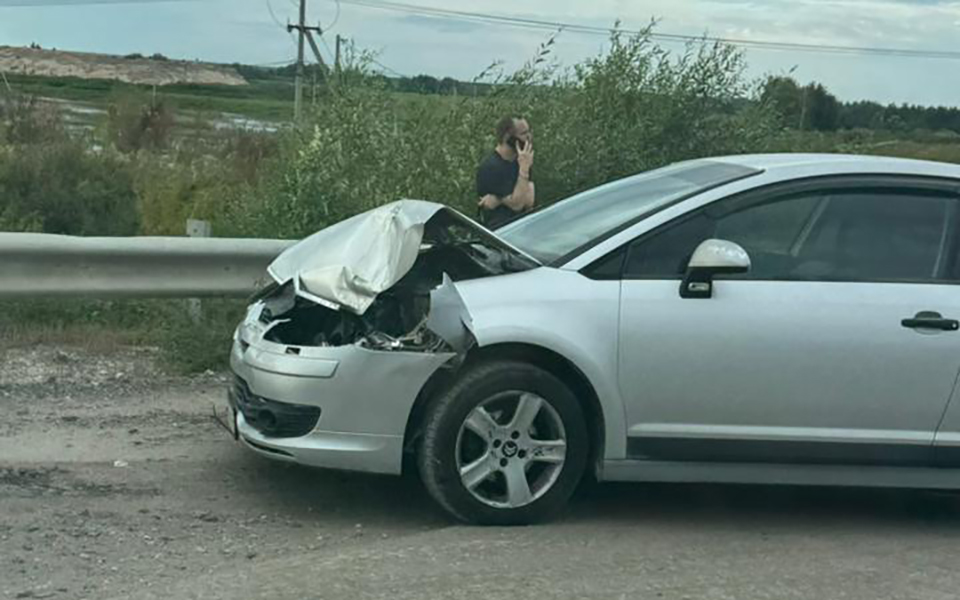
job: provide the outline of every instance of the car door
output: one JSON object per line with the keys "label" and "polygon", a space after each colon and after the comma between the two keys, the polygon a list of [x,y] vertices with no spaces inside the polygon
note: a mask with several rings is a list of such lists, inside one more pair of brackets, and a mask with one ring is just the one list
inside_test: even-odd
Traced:
{"label": "car door", "polygon": [[[881,182],[843,180],[770,190],[723,200],[656,230],[630,245],[622,283],[619,381],[626,404],[629,458],[652,460],[768,462],[823,464],[904,465],[931,463],[933,435],[943,415],[960,368],[960,337],[954,319],[960,318],[960,290],[952,279],[956,252],[954,225],[958,211],[957,197],[934,186],[912,186],[885,179]],[[718,279],[709,299],[684,299],[679,296],[679,279],[693,248],[709,237],[740,243],[753,259],[748,275]]]}

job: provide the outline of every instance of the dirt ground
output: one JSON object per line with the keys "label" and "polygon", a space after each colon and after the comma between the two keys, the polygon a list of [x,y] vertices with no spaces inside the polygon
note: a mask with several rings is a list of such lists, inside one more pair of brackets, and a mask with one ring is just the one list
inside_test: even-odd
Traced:
{"label": "dirt ground", "polygon": [[226,376],[210,373],[194,378],[165,376],[154,365],[151,351],[131,350],[108,356],[45,346],[28,350],[8,350],[0,354],[0,406],[6,416],[0,424],[0,598],[79,598],[124,597],[136,589],[163,588],[174,581],[231,566],[248,566],[262,559],[424,530],[444,523],[414,483],[393,478],[365,477],[315,471],[269,462],[239,448],[211,417],[211,406],[225,398]]}
{"label": "dirt ground", "polygon": [[210,418],[212,404],[223,401],[227,377],[213,372],[194,378],[164,376],[154,365],[153,351],[129,349],[107,355],[42,345],[0,352],[0,594],[0,598],[271,598],[510,598],[606,598],[739,599],[754,598],[953,599],[960,586],[960,509],[955,498],[925,492],[712,486],[607,485],[579,497],[565,519],[539,527],[506,529],[459,527],[436,510],[414,479],[365,476],[307,469],[269,462],[242,449]]}
{"label": "dirt ground", "polygon": [[109,79],[144,85],[163,85],[177,83],[229,85],[246,85],[246,81],[231,66],[180,60],[155,60],[148,58],[127,58],[122,56],[18,47],[0,46],[0,69],[8,73],[57,77],[74,77],[86,79]]}

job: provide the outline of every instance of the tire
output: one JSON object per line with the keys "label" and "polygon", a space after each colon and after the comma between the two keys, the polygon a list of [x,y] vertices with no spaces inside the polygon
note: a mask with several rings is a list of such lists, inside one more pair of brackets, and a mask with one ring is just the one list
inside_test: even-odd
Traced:
{"label": "tire", "polygon": [[[430,495],[453,517],[469,523],[491,525],[520,525],[548,520],[562,511],[583,477],[590,451],[590,442],[582,409],[574,394],[555,376],[533,365],[515,361],[489,361],[470,366],[447,391],[430,405],[424,417],[423,434],[417,457],[420,475]],[[461,469],[474,465],[480,483],[470,486],[464,481],[474,482],[467,475],[461,476]],[[489,427],[477,427],[477,421],[489,423]],[[517,405],[511,414],[508,407],[513,401]]]}

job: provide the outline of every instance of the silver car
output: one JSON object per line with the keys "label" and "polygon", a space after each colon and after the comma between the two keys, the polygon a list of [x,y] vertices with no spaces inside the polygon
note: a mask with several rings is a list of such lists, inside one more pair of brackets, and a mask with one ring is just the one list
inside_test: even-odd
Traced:
{"label": "silver car", "polygon": [[960,366],[960,167],[938,163],[858,156],[797,154],[725,157],[681,163],[592,189],[526,216],[492,233],[451,209],[427,202],[400,201],[354,217],[309,237],[280,256],[268,269],[274,283],[260,293],[236,333],[231,362],[236,378],[230,395],[235,435],[245,446],[266,457],[313,466],[390,474],[416,468],[433,499],[459,520],[490,524],[526,523],[556,515],[586,476],[602,481],[717,482],[960,488],[960,415],[957,383]]}

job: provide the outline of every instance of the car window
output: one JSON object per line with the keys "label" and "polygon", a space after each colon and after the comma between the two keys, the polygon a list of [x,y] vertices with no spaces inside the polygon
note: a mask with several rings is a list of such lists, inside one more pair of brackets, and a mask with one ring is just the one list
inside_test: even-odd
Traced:
{"label": "car window", "polygon": [[847,281],[922,281],[934,279],[943,271],[947,251],[949,214],[957,206],[954,199],[922,192],[879,190],[863,191],[811,192],[730,210],[721,202],[639,241],[631,247],[625,270],[627,277],[654,278],[676,278],[682,275],[691,254],[702,241],[712,237],[739,243],[750,254],[752,265],[750,273],[736,277],[751,279]]}
{"label": "car window", "polygon": [[801,235],[804,227],[808,225],[815,209],[822,200],[821,195],[805,195],[787,200],[757,206],[731,214],[717,221],[714,237],[735,241],[745,248],[754,253],[788,254]]}
{"label": "car window", "polygon": [[936,278],[947,237],[948,211],[953,202],[943,197],[905,193],[863,194],[854,193],[831,198],[809,239],[796,255],[798,269],[805,268],[806,274],[829,280],[930,280]]}
{"label": "car window", "polygon": [[669,203],[714,187],[756,174],[761,171],[734,164],[702,160],[674,165],[611,183],[579,194],[515,221],[497,230],[497,235],[546,264],[584,247],[637,218]]}

